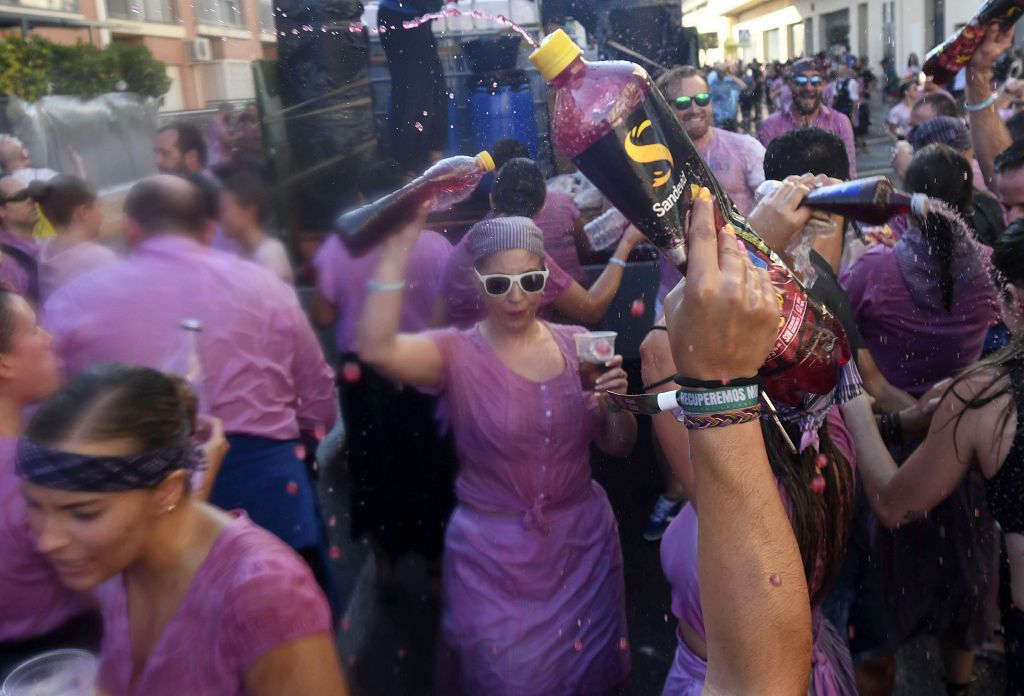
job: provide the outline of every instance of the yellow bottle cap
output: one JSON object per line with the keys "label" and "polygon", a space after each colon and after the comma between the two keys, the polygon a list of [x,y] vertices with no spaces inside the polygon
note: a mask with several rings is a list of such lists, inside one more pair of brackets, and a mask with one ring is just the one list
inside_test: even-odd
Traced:
{"label": "yellow bottle cap", "polygon": [[582,55],[582,51],[563,30],[559,29],[546,37],[538,48],[530,54],[529,59],[539,71],[544,79],[550,82],[568,67],[575,60]]}
{"label": "yellow bottle cap", "polygon": [[477,161],[483,166],[486,172],[492,172],[495,168],[495,164],[493,159],[489,152],[485,151],[482,151],[476,155]]}

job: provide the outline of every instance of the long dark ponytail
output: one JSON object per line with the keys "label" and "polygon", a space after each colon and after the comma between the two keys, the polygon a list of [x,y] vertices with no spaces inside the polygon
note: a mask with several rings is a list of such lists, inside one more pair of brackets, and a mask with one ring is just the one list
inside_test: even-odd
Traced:
{"label": "long dark ponytail", "polygon": [[[970,215],[973,193],[973,172],[970,164],[964,157],[948,146],[940,144],[931,144],[916,152],[907,171],[905,180],[907,191],[914,193],[921,193],[944,202],[955,212],[966,218]],[[953,276],[952,266],[959,229],[956,224],[943,216],[930,214],[920,222],[920,230],[939,260],[939,288],[943,305],[949,313],[952,308],[955,280]]]}
{"label": "long dark ponytail", "polygon": [[[774,474],[788,497],[790,505],[789,514],[801,555],[813,606],[819,606],[839,572],[854,511],[854,481],[851,465],[832,442],[827,422],[819,430],[820,452],[825,458],[825,466],[818,468],[818,453],[809,447],[798,455],[793,453],[772,421],[762,420],[762,429],[770,464]],[[813,480],[819,474],[825,479],[825,488],[820,494],[813,490]],[[790,438],[799,443],[799,433],[789,432]]]}

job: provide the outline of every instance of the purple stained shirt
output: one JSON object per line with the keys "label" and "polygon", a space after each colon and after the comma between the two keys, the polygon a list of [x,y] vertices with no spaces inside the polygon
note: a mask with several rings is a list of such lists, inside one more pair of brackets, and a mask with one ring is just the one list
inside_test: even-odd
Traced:
{"label": "purple stained shirt", "polygon": [[[746,135],[714,128],[709,143],[702,148],[698,147],[699,152],[722,187],[745,216],[754,209],[756,189],[765,181],[764,168],[765,147],[756,139]],[[672,290],[682,277],[681,273],[665,259],[660,258],[660,276],[659,301],[663,302],[666,295]]]}
{"label": "purple stained shirt", "polygon": [[281,541],[240,514],[218,536],[173,615],[169,619],[139,673],[132,679],[133,661],[126,593],[122,575],[117,575],[95,590],[102,606],[104,629],[97,685],[111,695],[178,696],[182,694],[217,694],[223,696],[242,696],[246,672],[263,656],[290,642],[315,635],[331,635],[330,610],[306,563]]}
{"label": "purple stained shirt", "polygon": [[[468,328],[485,318],[487,314],[486,307],[478,289],[473,271],[474,266],[465,236],[453,249],[445,268],[442,290],[449,323],[460,328]],[[547,306],[553,302],[573,284],[573,279],[551,256],[546,254],[545,262],[549,275],[541,301],[541,306]]]}
{"label": "purple stained shirt", "polygon": [[576,281],[582,284],[586,283],[587,277],[583,269],[578,255],[574,233],[575,225],[581,214],[572,196],[564,192],[548,191],[543,209],[532,219],[544,235],[544,247],[547,254]]}
{"label": "purple stained shirt", "polygon": [[83,276],[55,292],[44,305],[42,324],[54,335],[54,347],[70,375],[97,363],[115,361],[169,370],[183,341],[182,320],[199,319],[203,325],[198,337],[198,351],[204,374],[202,392],[211,413],[223,421],[226,432],[284,440],[296,438],[300,429],[331,428],[337,419],[333,374],[293,289],[265,268],[201,245],[194,239],[176,235],[163,235],[147,239],[124,260]]}
{"label": "purple stained shirt", "polygon": [[[706,634],[701,605],[698,571],[698,520],[692,504],[687,504],[670,524],[660,545],[660,555],[663,572],[671,587],[671,611],[677,620],[685,623],[706,642]],[[814,639],[812,656],[813,690],[809,692],[817,696],[836,696],[855,692],[854,678],[848,650],[834,628],[816,610],[814,622]],[[683,640],[679,637],[675,656],[663,690],[663,696],[701,696],[706,678],[707,663],[689,649]],[[829,431],[836,448],[847,460],[852,468],[856,467],[855,445],[836,407],[828,414]],[[790,502],[780,484],[780,495],[788,510]],[[824,578],[822,572],[811,582],[819,587]],[[854,505],[853,495],[845,504]],[[816,565],[823,570],[823,558]]]}
{"label": "purple stained shirt", "polygon": [[591,478],[589,447],[601,428],[602,415],[594,395],[582,392],[573,335],[587,331],[581,327],[545,323],[563,355],[566,367],[558,376],[543,382],[532,381],[508,369],[476,326],[468,331],[449,329],[428,333],[443,355],[443,377],[437,391],[450,417],[460,464],[456,488],[458,504],[447,527],[444,558],[443,640],[456,654],[462,691],[475,694],[523,693],[542,694],[603,693],[624,680],[629,671],[621,552],[615,518],[603,489]]}
{"label": "purple stained shirt", "polygon": [[91,609],[93,605],[87,598],[64,587],[49,561],[35,550],[35,539],[27,520],[26,503],[21,492],[21,481],[14,472],[17,437],[0,437],[0,560],[0,627],[0,642],[25,640],[43,635]]}
{"label": "purple stained shirt", "polygon": [[[333,234],[326,238],[314,258],[313,264],[317,271],[317,290],[334,305],[339,314],[335,336],[336,346],[339,353],[355,352],[356,331],[368,291],[367,283],[374,275],[381,253],[379,248],[359,258],[352,257],[337,236]],[[431,327],[435,306],[441,292],[445,264],[452,250],[451,244],[441,235],[432,231],[423,231],[414,245],[408,268],[405,291],[403,297],[400,332],[419,332]]]}
{"label": "purple stained shirt", "polygon": [[54,292],[78,277],[96,269],[116,262],[119,257],[114,251],[103,245],[93,242],[85,242],[68,246],[62,243],[59,238],[53,238],[40,247],[39,262],[39,278],[41,298],[43,302]]}
{"label": "purple stained shirt", "polygon": [[891,384],[913,394],[921,394],[937,382],[953,375],[976,361],[980,356],[988,330],[998,319],[996,294],[989,275],[980,264],[967,265],[968,270],[962,270],[954,263],[953,276],[956,281],[951,312],[947,313],[934,297],[920,297],[926,291],[937,296],[938,269],[924,267],[923,253],[911,255],[921,258],[921,267],[909,281],[898,259],[901,249],[912,241],[914,231],[911,227],[892,248],[881,245],[872,246],[856,263],[841,272],[840,282],[847,292],[858,326],[882,373]]}
{"label": "purple stained shirt", "polygon": [[[846,149],[850,167],[850,179],[856,178],[856,150],[852,125],[849,118],[845,115],[822,104],[819,109],[817,117],[813,124],[809,124],[838,135],[842,140]],[[766,147],[775,139],[804,125],[802,117],[794,116],[792,108],[776,112],[770,116],[762,123],[759,135],[761,143]]]}
{"label": "purple stained shirt", "polygon": [[[13,291],[23,296],[29,296],[31,288],[30,276],[24,265],[9,254],[0,253],[0,281]],[[0,244],[13,247],[24,252],[34,259],[38,259],[39,247],[35,242],[29,241],[15,235],[4,229],[0,229]]]}

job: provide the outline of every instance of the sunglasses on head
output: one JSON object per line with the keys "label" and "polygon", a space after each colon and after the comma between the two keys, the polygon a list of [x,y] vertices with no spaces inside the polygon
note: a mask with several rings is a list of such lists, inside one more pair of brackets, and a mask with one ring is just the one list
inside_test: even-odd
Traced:
{"label": "sunglasses on head", "polygon": [[3,204],[21,202],[28,200],[30,196],[27,188],[10,195],[3,197],[2,200]]}
{"label": "sunglasses on head", "polygon": [[820,76],[808,77],[804,75],[798,75],[793,78],[794,84],[801,87],[806,85],[809,83],[814,86],[820,86],[824,80]]}
{"label": "sunglasses on head", "polygon": [[511,290],[513,282],[517,284],[525,294],[536,294],[543,291],[550,271],[546,269],[536,271],[531,271],[519,274],[503,274],[497,273],[485,275],[474,269],[477,277],[483,285],[485,292],[491,296],[498,297],[506,295]]}
{"label": "sunglasses on head", "polygon": [[672,100],[675,108],[679,111],[684,111],[690,108],[695,101],[698,107],[705,107],[711,102],[711,94],[707,92],[701,92],[692,97],[688,96],[681,96]]}

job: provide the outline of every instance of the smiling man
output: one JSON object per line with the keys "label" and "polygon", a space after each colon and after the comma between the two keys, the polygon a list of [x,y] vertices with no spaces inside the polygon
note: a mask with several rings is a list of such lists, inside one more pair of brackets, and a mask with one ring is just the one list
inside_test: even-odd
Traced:
{"label": "smiling man", "polygon": [[774,114],[763,122],[760,132],[760,141],[765,147],[777,137],[803,126],[813,126],[836,134],[843,140],[850,165],[851,178],[856,178],[856,152],[852,124],[847,116],[824,105],[822,99],[825,82],[820,68],[813,60],[803,59],[795,63],[791,68],[787,77],[787,81],[792,91],[793,99],[791,108]]}

